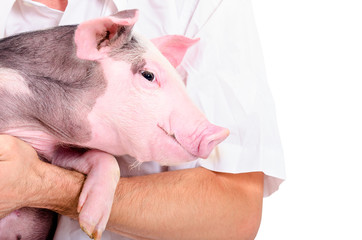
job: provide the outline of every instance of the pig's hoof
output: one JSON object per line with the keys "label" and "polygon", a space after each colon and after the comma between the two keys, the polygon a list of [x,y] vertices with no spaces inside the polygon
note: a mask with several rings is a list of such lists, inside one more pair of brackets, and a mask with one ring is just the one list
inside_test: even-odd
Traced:
{"label": "pig's hoof", "polygon": [[[104,191],[106,187],[97,185],[93,186],[88,192],[86,184],[81,194],[78,209],[80,213],[79,216],[79,222],[82,229],[89,237],[96,240],[100,239],[102,234],[106,227],[109,218],[112,205],[113,201],[114,192],[110,193]],[[84,201],[81,199],[85,199]]]}
{"label": "pig's hoof", "polygon": [[107,222],[108,218],[107,219],[106,221],[102,221],[102,219],[97,223],[96,223],[92,220],[88,220],[92,218],[88,217],[85,217],[83,213],[81,212],[79,216],[79,221],[81,229],[88,235],[91,239],[100,240],[103,232],[105,230],[105,226]]}
{"label": "pig's hoof", "polygon": [[102,231],[100,230],[95,230],[95,226],[89,226],[85,227],[84,225],[80,224],[80,226],[83,231],[84,232],[92,239],[97,240],[101,240],[101,235],[102,237],[103,229]]}
{"label": "pig's hoof", "polygon": [[79,200],[78,210],[79,214],[79,222],[81,227],[86,234],[91,238],[96,240],[100,240],[102,234],[106,227],[110,214],[112,206],[115,189],[118,183],[114,181],[109,181],[103,182],[91,177],[91,174],[87,179],[83,187]]}

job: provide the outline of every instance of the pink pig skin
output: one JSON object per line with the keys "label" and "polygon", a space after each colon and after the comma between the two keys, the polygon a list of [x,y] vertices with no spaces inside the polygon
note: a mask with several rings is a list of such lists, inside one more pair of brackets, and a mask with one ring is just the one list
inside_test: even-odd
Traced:
{"label": "pink pig skin", "polygon": [[[109,81],[109,87],[104,95],[98,99],[93,111],[89,115],[90,122],[93,127],[93,138],[87,145],[90,149],[96,147],[115,155],[131,155],[141,162],[155,160],[164,164],[171,164],[193,160],[198,157],[206,158],[217,144],[226,138],[228,134],[228,130],[211,124],[195,106],[187,96],[185,88],[180,77],[169,63],[162,57],[158,51],[150,46],[145,67],[157,73],[157,82],[148,83],[140,76],[130,73],[125,76],[126,81],[118,82],[117,75],[129,68],[128,64],[121,62],[116,62],[109,59],[103,59],[102,63],[106,77]],[[113,106],[109,105],[110,101],[117,102],[119,114],[113,112]],[[119,113],[127,113],[128,117],[126,118]],[[118,95],[122,89],[126,94]],[[104,132],[110,133],[105,136]]]}
{"label": "pink pig skin", "polygon": [[[216,145],[225,139],[229,133],[227,129],[211,124],[192,102],[187,95],[184,83],[175,69],[181,62],[188,48],[198,41],[180,36],[164,36],[151,41],[131,31],[138,17],[138,10],[127,10],[112,16],[88,21],[79,25],[74,34],[75,51],[60,59],[44,61],[40,58],[23,61],[23,65],[32,62],[26,72],[36,71],[33,62],[48,63],[65,62],[61,65],[47,67],[51,70],[45,73],[57,76],[45,76],[55,82],[66,82],[60,86],[70,86],[77,83],[69,92],[64,90],[66,97],[58,99],[68,111],[67,99],[75,99],[66,115],[44,116],[39,112],[33,118],[26,115],[13,118],[22,125],[17,125],[10,121],[1,124],[0,132],[19,137],[33,145],[40,155],[54,164],[79,171],[88,175],[80,196],[78,208],[80,225],[85,232],[96,239],[100,239],[109,217],[115,190],[120,175],[119,168],[114,156],[130,155],[140,162],[155,161],[167,165],[175,164],[193,160],[197,158],[207,158]],[[17,94],[26,97],[35,95],[23,82],[29,81],[39,85],[41,90],[43,85],[27,76],[18,75],[15,70],[25,68],[15,61],[9,62],[9,53],[0,54],[0,78],[7,79],[11,76],[16,82],[0,82],[0,92],[4,89],[8,92],[14,89],[14,83],[19,85]],[[69,82],[68,78],[82,76],[76,68],[77,64],[84,67],[88,85],[81,88],[77,85],[84,79]],[[58,102],[37,101],[28,105],[25,109],[32,109],[34,104],[41,104],[37,109],[49,109]],[[5,108],[14,105],[14,109],[0,108],[0,115],[11,111],[21,113],[19,109],[24,109],[22,105],[4,104]],[[62,36],[70,35],[67,26],[52,31],[63,31]],[[4,102],[13,97],[5,94],[0,97]],[[64,50],[59,50],[59,54],[52,54],[52,57],[60,57]],[[6,218],[1,221],[1,226],[6,228]],[[14,116],[5,115],[0,118],[7,120]],[[23,35],[33,42],[34,36]],[[55,33],[44,33],[47,39]],[[72,70],[62,69],[66,63]],[[47,49],[41,45],[38,49]],[[54,85],[48,85],[49,90]],[[70,120],[63,121],[57,118]],[[73,96],[73,92],[79,93]],[[93,70],[89,73],[91,66]]]}
{"label": "pink pig skin", "polygon": [[[155,160],[164,164],[171,164],[193,160],[199,157],[206,159],[215,146],[226,138],[229,133],[227,129],[216,126],[210,123],[191,101],[187,95],[186,89],[180,76],[175,69],[181,62],[188,48],[199,41],[180,36],[166,36],[151,40],[154,44],[141,36],[136,35],[138,39],[147,50],[143,55],[146,62],[144,69],[155,73],[155,80],[151,82],[146,82],[142,75],[129,72],[130,67],[129,63],[117,61],[103,56],[112,50],[108,47],[102,48],[98,52],[94,51],[94,41],[89,41],[89,36],[85,34],[76,34],[75,39],[76,43],[82,44],[82,48],[78,48],[77,56],[88,60],[99,59],[103,69],[105,77],[108,81],[108,86],[104,95],[98,98],[95,106],[89,116],[93,134],[92,140],[85,144],[91,148],[101,149],[114,155],[131,155],[141,162]],[[95,28],[103,29],[92,20],[92,24],[82,24],[78,29],[88,32],[86,28]],[[134,24],[137,20],[128,19],[117,21],[121,24]],[[97,24],[109,25],[108,21],[115,18],[111,18]],[[136,12],[134,19],[138,18],[138,12]],[[91,53],[90,58],[84,53]],[[118,77],[122,75],[122,82]],[[114,104],[118,111],[114,111]]]}

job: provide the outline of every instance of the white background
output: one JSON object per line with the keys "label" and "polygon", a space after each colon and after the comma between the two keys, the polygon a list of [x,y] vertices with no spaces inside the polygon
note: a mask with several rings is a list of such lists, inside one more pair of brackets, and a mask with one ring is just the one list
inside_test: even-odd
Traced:
{"label": "white background", "polygon": [[280,132],[286,160],[287,179],[281,186],[279,191],[264,200],[264,214],[257,240],[291,240],[338,239],[349,240],[362,239],[362,0],[253,0],[255,17],[264,54],[268,79],[275,101]]}

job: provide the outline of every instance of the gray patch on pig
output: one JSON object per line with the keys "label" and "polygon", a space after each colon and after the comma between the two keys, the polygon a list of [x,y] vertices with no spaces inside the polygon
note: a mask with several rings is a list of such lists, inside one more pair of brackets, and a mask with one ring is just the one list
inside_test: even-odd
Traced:
{"label": "gray patch on pig", "polygon": [[139,73],[139,71],[143,69],[146,64],[146,62],[143,56],[146,51],[142,45],[141,47],[141,45],[135,36],[131,36],[129,40],[129,41],[123,43],[123,45],[117,48],[112,48],[110,54],[109,52],[109,56],[115,60],[119,61],[123,61],[131,63],[131,70],[133,74]]}
{"label": "gray patch on pig", "polygon": [[[20,128],[44,131],[56,137],[61,141],[67,143],[75,142],[80,143],[90,140],[92,131],[86,117],[93,107],[97,98],[106,90],[106,83],[103,76],[103,71],[98,62],[79,59],[76,55],[76,49],[73,39],[76,26],[63,26],[48,30],[26,33],[7,38],[0,41],[0,68],[7,69],[13,69],[24,79],[31,94],[16,94],[0,84],[0,132],[14,128]],[[125,61],[131,63],[131,70],[134,74],[144,67],[146,61],[141,57],[145,51],[135,38],[131,36],[129,41],[119,46],[112,46],[110,56],[115,60]]]}
{"label": "gray patch on pig", "polygon": [[23,127],[35,130],[42,130],[57,137],[64,142],[83,142],[89,140],[91,136],[91,130],[86,117],[94,105],[96,100],[106,89],[106,83],[104,79],[102,70],[97,62],[78,59],[75,53],[75,47],[73,39],[76,26],[65,26],[43,31],[26,33],[7,38],[0,41],[0,68],[14,69],[27,82],[27,86],[32,94],[15,94],[6,87],[0,87],[0,132],[13,128]]}
{"label": "gray patch on pig", "polygon": [[143,70],[146,64],[146,63],[145,59],[140,59],[142,60],[133,63],[131,67],[131,70],[133,74],[140,73],[141,70]]}

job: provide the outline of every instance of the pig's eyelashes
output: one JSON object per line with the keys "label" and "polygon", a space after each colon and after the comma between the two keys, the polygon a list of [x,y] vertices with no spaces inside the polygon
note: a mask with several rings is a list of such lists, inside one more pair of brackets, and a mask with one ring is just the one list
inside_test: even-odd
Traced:
{"label": "pig's eyelashes", "polygon": [[149,81],[152,82],[155,80],[155,76],[152,72],[148,71],[142,71],[140,72],[143,77]]}

